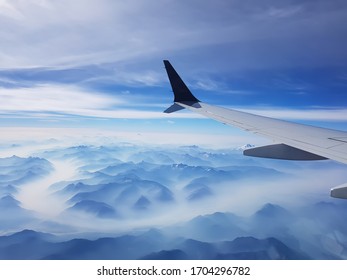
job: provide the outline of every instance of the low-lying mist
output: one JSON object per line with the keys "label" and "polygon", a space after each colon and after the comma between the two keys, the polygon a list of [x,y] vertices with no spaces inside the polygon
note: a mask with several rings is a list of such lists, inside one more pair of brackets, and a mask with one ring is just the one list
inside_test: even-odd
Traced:
{"label": "low-lying mist", "polygon": [[[125,234],[139,235],[151,229],[156,229],[169,238],[188,238],[206,242],[221,242],[244,236],[259,238],[275,237],[293,248],[315,252],[313,258],[324,258],[326,252],[344,258],[345,254],[347,229],[339,223],[347,202],[329,198],[330,188],[347,181],[345,166],[331,161],[313,162],[292,162],[244,157],[238,148],[216,150],[194,146],[148,146],[122,142],[117,144],[38,148],[30,154],[31,158],[19,157],[3,157],[0,162],[3,169],[0,178],[0,209],[7,209],[0,214],[1,230],[4,235],[27,229],[58,235],[62,238],[79,237],[98,238],[104,236],[121,236]],[[30,160],[30,164],[19,172],[18,164]],[[315,241],[319,246],[312,244],[312,235],[319,239]],[[47,170],[40,176],[40,170]],[[318,250],[324,247],[324,254]]]}

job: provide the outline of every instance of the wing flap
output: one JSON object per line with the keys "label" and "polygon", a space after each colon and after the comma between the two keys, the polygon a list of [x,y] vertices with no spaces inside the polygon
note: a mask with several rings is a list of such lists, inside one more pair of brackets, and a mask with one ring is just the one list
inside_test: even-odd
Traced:
{"label": "wing flap", "polygon": [[323,160],[327,159],[327,158],[299,149],[280,143],[281,144],[276,144],[264,146],[248,149],[243,152],[244,155],[249,156],[265,158],[279,159],[292,160]]}

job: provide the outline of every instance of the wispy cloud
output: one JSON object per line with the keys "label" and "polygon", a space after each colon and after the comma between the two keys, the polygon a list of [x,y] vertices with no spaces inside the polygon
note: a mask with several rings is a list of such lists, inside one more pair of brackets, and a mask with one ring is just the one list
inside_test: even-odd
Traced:
{"label": "wispy cloud", "polygon": [[157,72],[149,70],[139,71],[135,71],[123,70],[117,71],[115,70],[110,73],[104,76],[100,76],[93,78],[88,79],[83,81],[85,83],[94,82],[92,83],[103,82],[110,82],[114,84],[120,85],[135,86],[157,86],[162,84],[164,80],[163,72]]}
{"label": "wispy cloud", "polygon": [[294,16],[298,14],[303,11],[303,7],[299,5],[294,5],[296,6],[280,7],[273,7],[273,6],[268,9],[267,13],[264,13],[264,17],[286,18],[289,17]]}
{"label": "wispy cloud", "polygon": [[[252,135],[248,134],[233,134],[232,137],[228,134],[212,134],[209,132],[204,133],[192,132],[163,132],[153,127],[152,131],[131,131],[124,129],[118,129],[112,128],[108,129],[96,128],[42,127],[1,127],[2,134],[1,137],[2,145],[8,144],[8,148],[0,150],[0,157],[8,157],[14,154],[21,156],[29,156],[32,152],[37,150],[59,146],[80,145],[81,143],[93,145],[108,144],[114,145],[115,141],[121,142],[126,141],[136,143],[140,143],[164,145],[200,145],[208,147],[221,148],[238,147],[250,142],[259,145],[269,143],[262,138],[256,138]],[[21,145],[12,145],[15,143],[21,143]],[[55,141],[51,142],[52,138]]]}
{"label": "wispy cloud", "polygon": [[[341,4],[336,5],[342,1],[322,1],[313,7],[309,1],[285,2],[272,1],[252,3],[241,1],[214,1],[182,2],[169,0],[165,1],[116,1],[100,0],[50,1],[46,0],[12,1],[2,0],[0,7],[0,23],[2,27],[0,34],[0,56],[3,67],[11,68],[41,66],[76,66],[133,60],[140,58],[157,58],[168,55],[175,55],[183,50],[195,49],[199,52],[205,47],[228,43],[231,49],[230,53],[211,53],[215,57],[226,54],[225,63],[232,62],[229,67],[241,67],[241,57],[244,65],[256,67],[261,60],[263,66],[275,63],[289,64],[310,62],[305,58],[321,56],[325,62],[335,63],[338,56],[341,62],[341,54],[346,40],[337,38],[333,32],[320,32],[320,30],[332,30],[336,27],[343,30],[341,23],[347,7]],[[323,54],[313,46],[329,41],[333,48],[338,39],[343,43],[336,53],[328,51]],[[296,59],[283,60],[278,58],[286,54]],[[264,57],[264,49],[270,50],[270,55]],[[305,53],[305,47],[311,47],[310,53]],[[301,49],[296,48],[299,40]],[[322,63],[321,58],[315,63]]]}
{"label": "wispy cloud", "polygon": [[[340,1],[320,1],[316,6],[309,1],[271,1],[252,3],[240,0],[196,1],[144,1],[74,0],[51,1],[46,0],[12,1],[4,0],[0,2],[0,45],[1,72],[0,77],[0,113],[15,118],[22,116],[52,121],[73,116],[90,117],[102,119],[113,118],[153,119],[162,118],[198,118],[199,116],[184,112],[168,115],[162,113],[160,101],[148,102],[147,96],[140,100],[130,95],[118,94],[115,85],[124,91],[124,87],[142,89],[157,88],[165,83],[169,91],[169,86],[161,61],[164,57],[172,60],[184,79],[193,88],[223,93],[218,98],[228,104],[227,94],[253,93],[257,83],[254,78],[236,81],[237,87],[232,87],[232,77],[227,73],[237,73],[246,76],[253,71],[261,71],[265,69],[275,69],[270,73],[282,73],[278,69],[308,66],[314,68],[329,65],[345,65],[347,37],[340,35],[346,32],[345,17],[347,6]],[[270,109],[270,116],[298,119],[345,120],[342,110],[300,111]],[[272,86],[297,92],[303,95],[309,85],[303,81],[279,76],[279,80],[272,83],[266,80],[263,90]],[[138,96],[145,96],[144,91],[139,91]],[[240,105],[245,102],[232,99]]]}
{"label": "wispy cloud", "polygon": [[228,95],[229,96],[234,94],[243,95],[254,94],[250,91],[244,90],[236,90],[232,89],[233,86],[220,81],[215,80],[211,78],[200,78],[200,79],[192,83],[191,86],[192,89],[197,90],[210,91],[215,93],[216,94]]}
{"label": "wispy cloud", "polygon": [[123,100],[118,99],[117,97],[104,96],[98,96],[97,94],[82,90],[74,86],[60,85],[43,85],[29,88],[0,89],[0,110],[3,112],[12,112],[10,111],[18,112],[22,111],[53,112],[57,111],[67,113],[82,111],[90,108],[97,109],[102,109],[111,107],[117,105],[122,104]]}
{"label": "wispy cloud", "polygon": [[[76,86],[62,85],[49,85],[44,85],[27,88],[0,88],[0,112],[4,115],[10,115],[13,117],[29,117],[50,119],[63,118],[68,117],[72,115],[85,117],[108,118],[133,119],[152,119],[169,117],[170,118],[192,118],[192,114],[188,113],[181,113],[172,115],[164,114],[162,110],[152,111],[141,105],[133,104],[131,95],[120,94],[118,98],[116,94],[108,95],[89,91]],[[136,96],[132,99],[136,100]]]}
{"label": "wispy cloud", "polygon": [[[165,104],[149,104],[142,96],[143,102],[138,102],[138,96],[131,96],[131,94],[118,94],[108,95],[84,89],[76,86],[66,85],[62,85],[42,84],[44,85],[26,88],[0,88],[0,110],[1,114],[16,117],[42,118],[47,120],[74,116],[104,118],[129,119],[151,119],[174,118],[188,118],[192,119],[203,118],[199,115],[186,111],[173,114],[164,114],[160,108],[165,109]],[[309,108],[299,109],[277,108],[266,108],[254,109],[240,108],[240,110],[256,114],[282,119],[333,121],[347,121],[347,109],[335,108],[321,108],[315,109]]]}

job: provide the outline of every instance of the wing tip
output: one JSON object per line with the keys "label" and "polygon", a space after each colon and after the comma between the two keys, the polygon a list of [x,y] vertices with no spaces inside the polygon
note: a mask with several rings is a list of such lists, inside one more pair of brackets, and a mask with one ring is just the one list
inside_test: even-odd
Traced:
{"label": "wing tip", "polygon": [[199,102],[199,100],[194,96],[186,85],[181,78],[169,61],[169,60],[164,59],[163,62],[170,82],[174,96],[174,102]]}

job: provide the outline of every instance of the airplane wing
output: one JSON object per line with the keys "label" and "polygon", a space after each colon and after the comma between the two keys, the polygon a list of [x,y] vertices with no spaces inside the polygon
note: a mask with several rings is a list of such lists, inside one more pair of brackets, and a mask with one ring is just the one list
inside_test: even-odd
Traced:
{"label": "airplane wing", "polygon": [[[268,158],[294,160],[315,160],[332,159],[347,164],[347,132],[317,127],[280,120],[216,106],[211,105],[201,102],[193,95],[168,60],[163,60],[174,95],[174,104],[163,112],[171,113],[185,108],[228,125],[234,126],[253,133],[272,139],[276,144],[253,148],[244,151],[244,155]],[[339,198],[343,198],[347,199],[347,183],[331,189],[331,196]]]}

